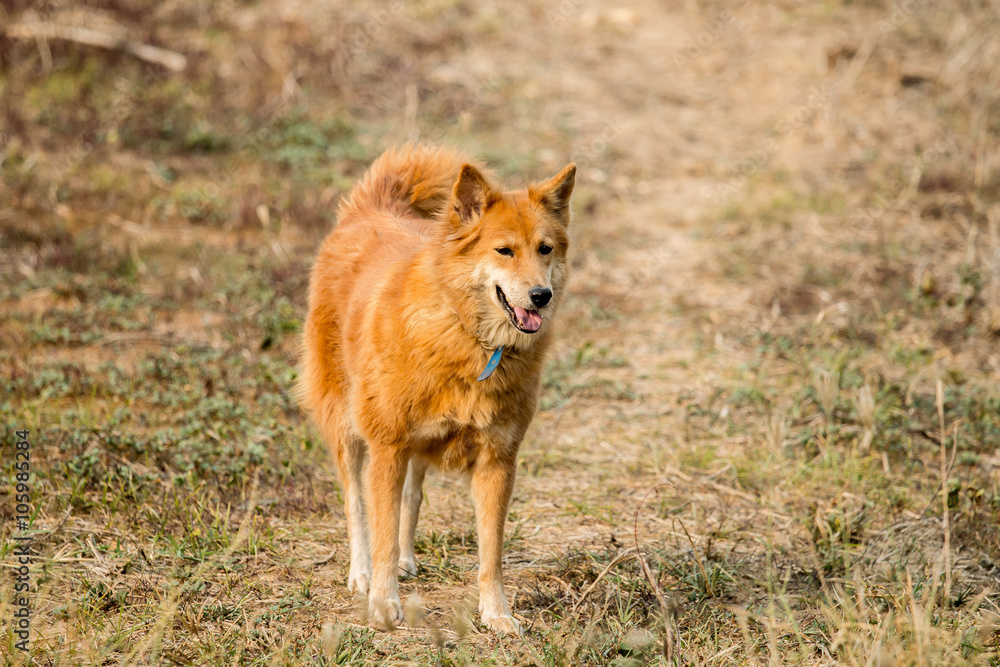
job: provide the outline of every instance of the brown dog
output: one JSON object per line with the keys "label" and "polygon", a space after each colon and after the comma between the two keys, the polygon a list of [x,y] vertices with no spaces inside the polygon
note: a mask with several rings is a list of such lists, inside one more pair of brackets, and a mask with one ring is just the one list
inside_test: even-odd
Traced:
{"label": "brown dog", "polygon": [[[415,575],[414,536],[427,464],[471,473],[479,542],[479,608],[483,622],[495,631],[519,633],[504,596],[501,565],[504,526],[515,478],[517,451],[536,408],[544,354],[552,341],[552,320],[566,281],[569,209],[576,168],[572,163],[551,179],[520,191],[502,192],[467,159],[453,150],[408,146],[383,153],[339,208],[339,223],[322,244],[311,278],[300,393],[336,459],[344,491],[351,555],[348,589],[369,594],[369,612],[376,622],[391,628],[403,620],[398,591],[398,568]],[[362,498],[362,473],[368,458],[367,503]]]}

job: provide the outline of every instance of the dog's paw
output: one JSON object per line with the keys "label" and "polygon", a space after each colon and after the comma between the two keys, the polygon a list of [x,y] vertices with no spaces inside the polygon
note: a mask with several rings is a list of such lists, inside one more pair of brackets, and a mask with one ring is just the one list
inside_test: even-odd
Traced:
{"label": "dog's paw", "polygon": [[368,592],[372,576],[372,572],[370,567],[364,568],[360,567],[356,568],[352,565],[349,572],[347,587],[350,592],[364,595]]}
{"label": "dog's paw", "polygon": [[369,618],[373,624],[379,625],[390,631],[393,630],[401,624],[403,620],[403,612],[399,598],[391,599],[384,599],[378,600],[373,598],[369,600]]}
{"label": "dog's paw", "polygon": [[482,618],[482,622],[494,632],[519,636],[523,634],[519,622],[510,615],[501,615],[489,616],[483,613]]}
{"label": "dog's paw", "polygon": [[417,575],[419,570],[415,556],[404,556],[399,559],[399,564],[400,575],[404,577],[413,577]]}

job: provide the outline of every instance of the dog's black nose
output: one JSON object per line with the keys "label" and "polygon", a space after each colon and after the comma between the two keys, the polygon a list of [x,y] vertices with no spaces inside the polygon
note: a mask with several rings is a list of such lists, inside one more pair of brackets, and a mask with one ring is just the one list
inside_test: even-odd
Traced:
{"label": "dog's black nose", "polygon": [[529,290],[529,296],[536,307],[543,307],[551,300],[552,292],[549,288],[541,287],[534,287]]}

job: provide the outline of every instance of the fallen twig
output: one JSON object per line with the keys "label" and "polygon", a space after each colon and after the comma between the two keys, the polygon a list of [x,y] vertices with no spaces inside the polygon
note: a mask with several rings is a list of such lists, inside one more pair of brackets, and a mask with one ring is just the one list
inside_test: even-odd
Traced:
{"label": "fallen twig", "polygon": [[570,613],[575,612],[578,608],[597,585],[610,571],[615,566],[624,560],[635,551],[636,547],[631,547],[615,556],[590,585],[583,592],[573,606]]}
{"label": "fallen twig", "polygon": [[294,566],[298,568],[307,569],[324,565],[333,560],[337,553],[336,548],[327,555],[319,559],[308,561],[303,561],[295,564]]}
{"label": "fallen twig", "polygon": [[28,19],[16,22],[6,27],[3,31],[7,36],[14,39],[43,40],[63,40],[85,45],[112,50],[123,50],[141,60],[164,67],[175,72],[183,71],[187,65],[187,58],[183,54],[144,43],[128,39],[123,30],[114,32],[94,28],[86,26],[43,22]]}

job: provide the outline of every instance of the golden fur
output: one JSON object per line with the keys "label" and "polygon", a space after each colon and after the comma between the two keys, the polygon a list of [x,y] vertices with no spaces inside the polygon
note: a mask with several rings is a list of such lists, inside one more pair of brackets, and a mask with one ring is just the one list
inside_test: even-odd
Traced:
{"label": "golden fur", "polygon": [[[576,168],[571,164],[552,179],[520,191],[502,192],[467,158],[453,150],[408,145],[382,154],[341,205],[336,226],[321,246],[311,278],[299,393],[335,457],[344,489],[351,553],[348,588],[368,595],[371,618],[389,628],[402,620],[397,581],[399,567],[407,574],[416,574],[413,538],[427,464],[471,473],[479,542],[480,611],[484,622],[496,631],[519,632],[503,593],[501,562],[504,524],[515,477],[517,449],[535,412],[543,358],[553,336],[552,320],[565,286],[570,199]],[[495,348],[505,346],[499,368],[485,381],[476,381]],[[552,290],[548,303],[537,302],[529,292]],[[367,458],[367,497],[361,488]]]}

